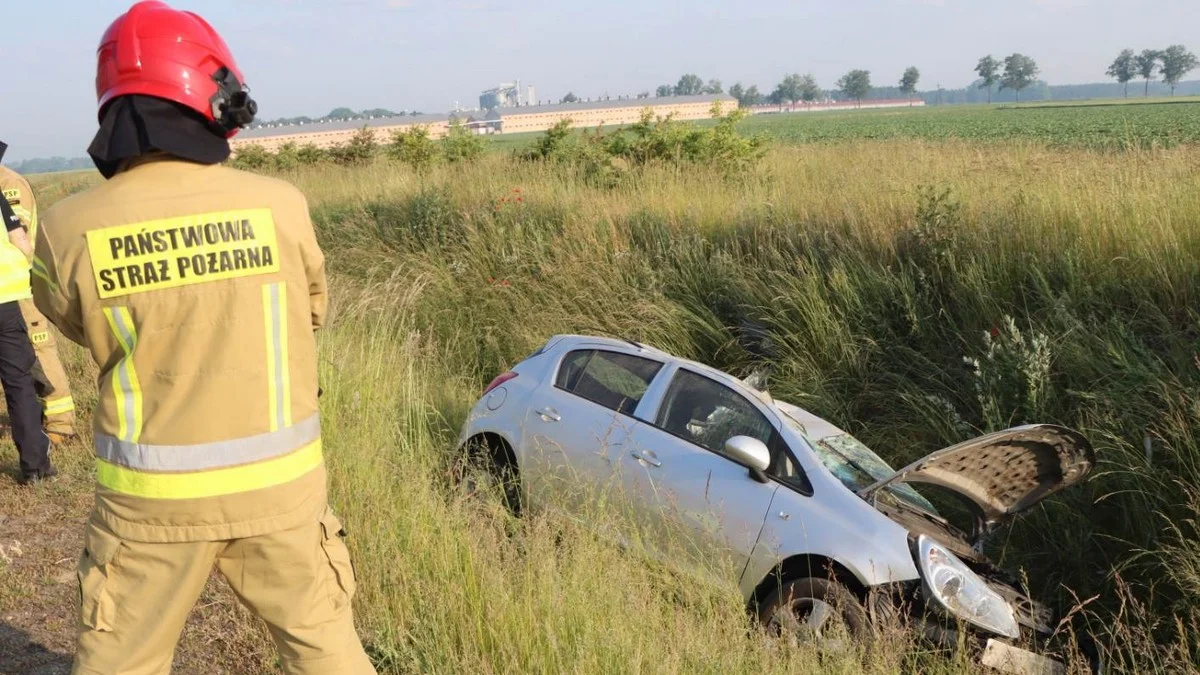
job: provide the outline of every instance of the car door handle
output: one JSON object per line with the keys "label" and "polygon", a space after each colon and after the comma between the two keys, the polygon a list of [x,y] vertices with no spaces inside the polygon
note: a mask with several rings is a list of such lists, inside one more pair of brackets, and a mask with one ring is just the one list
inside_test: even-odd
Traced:
{"label": "car door handle", "polygon": [[645,462],[654,467],[662,467],[662,462],[658,460],[650,453],[644,453],[637,450],[631,451],[631,456],[636,459]]}
{"label": "car door handle", "polygon": [[557,422],[562,420],[561,415],[559,415],[555,409],[548,407],[536,411],[538,415],[545,419],[543,420]]}

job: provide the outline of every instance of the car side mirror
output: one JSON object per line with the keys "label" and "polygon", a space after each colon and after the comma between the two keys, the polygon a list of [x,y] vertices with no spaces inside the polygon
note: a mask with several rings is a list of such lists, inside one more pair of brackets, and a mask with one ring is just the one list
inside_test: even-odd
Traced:
{"label": "car side mirror", "polygon": [[724,447],[726,456],[748,467],[753,478],[762,483],[769,482],[765,472],[770,465],[771,460],[769,450],[763,442],[757,439],[746,436],[735,436],[726,441]]}

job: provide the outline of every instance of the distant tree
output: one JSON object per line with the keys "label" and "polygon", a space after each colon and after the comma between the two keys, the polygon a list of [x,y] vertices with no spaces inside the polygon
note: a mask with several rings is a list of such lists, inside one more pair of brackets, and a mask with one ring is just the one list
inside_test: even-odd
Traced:
{"label": "distant tree", "polygon": [[920,77],[920,71],[915,67],[908,67],[905,71],[899,83],[901,91],[910,97],[910,106],[912,105],[911,101],[911,97],[915,94]]}
{"label": "distant tree", "polygon": [[704,90],[704,82],[698,75],[692,74],[684,74],[674,88],[674,95],[679,96],[690,96],[702,94]]}
{"label": "distant tree", "polygon": [[559,102],[564,104],[571,103],[575,103],[579,101],[579,98],[572,92],[568,92]]}
{"label": "distant tree", "polygon": [[802,76],[800,80],[800,99],[806,102],[811,103],[819,99],[822,93],[816,81],[815,76],[810,73]]}
{"label": "distant tree", "polygon": [[757,105],[762,102],[763,97],[756,86],[752,86],[748,89],[744,88],[740,82],[729,88],[729,95],[737,99],[740,107],[747,107]]}
{"label": "distant tree", "polygon": [[661,98],[664,97],[669,97],[674,95],[674,87],[668,84],[666,85],[660,85],[656,90],[656,96]]}
{"label": "distant tree", "polygon": [[861,100],[869,94],[871,89],[870,74],[867,70],[856,69],[850,71],[837,81],[837,87],[848,97],[856,100],[857,104],[861,106]]}
{"label": "distant tree", "polygon": [[356,113],[351,109],[344,107],[338,107],[331,111],[326,117],[327,119],[338,120],[344,120],[352,118],[356,116]]}
{"label": "distant tree", "polygon": [[637,95],[637,99],[648,99],[650,96],[650,92],[648,91],[642,91]]}
{"label": "distant tree", "polygon": [[992,91],[995,86],[1000,80],[1000,63],[990,55],[981,58],[976,66],[975,71],[981,79],[979,88],[986,89],[988,94],[988,102],[990,105]]}
{"label": "distant tree", "polygon": [[416,110],[414,110],[409,113],[411,117],[416,117],[421,115],[424,114]]}
{"label": "distant tree", "polygon": [[714,95],[719,95],[724,93],[724,89],[721,81],[717,79],[710,79],[703,89],[703,94]]}
{"label": "distant tree", "polygon": [[803,82],[802,77],[797,73],[786,75],[777,86],[771,96],[771,101],[777,104],[790,103],[793,105],[802,98],[802,86]]}
{"label": "distant tree", "polygon": [[364,110],[361,113],[362,116],[371,117],[392,117],[398,114],[388,109],[379,108]]}
{"label": "distant tree", "polygon": [[1135,52],[1131,49],[1124,49],[1112,63],[1106,72],[1108,76],[1116,79],[1118,83],[1124,85],[1124,94],[1127,99],[1128,96],[1128,82],[1135,78],[1137,74],[1137,69],[1135,65]]}
{"label": "distant tree", "polygon": [[1018,53],[1014,53],[1004,59],[1004,72],[1001,79],[1001,89],[1010,89],[1016,92],[1017,101],[1019,101],[1020,92],[1035,82],[1040,69],[1031,57]]}
{"label": "distant tree", "polygon": [[1195,54],[1189,51],[1182,45],[1172,45],[1160,53],[1161,70],[1163,79],[1171,88],[1171,95],[1174,96],[1176,87],[1185,75],[1199,66],[1200,62]]}
{"label": "distant tree", "polygon": [[1148,90],[1149,84],[1153,79],[1158,69],[1160,55],[1158,51],[1148,49],[1143,51],[1134,58],[1134,64],[1137,72],[1145,81],[1145,87],[1144,96],[1148,96]]}

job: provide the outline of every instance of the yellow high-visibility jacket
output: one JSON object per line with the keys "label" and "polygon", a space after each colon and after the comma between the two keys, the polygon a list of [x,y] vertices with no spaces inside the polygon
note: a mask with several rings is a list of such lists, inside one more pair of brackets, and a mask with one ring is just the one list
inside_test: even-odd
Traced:
{"label": "yellow high-visibility jacket", "polygon": [[26,226],[31,242],[36,239],[37,228],[38,224],[36,200],[31,187],[24,177],[11,169],[0,165],[0,192]]}
{"label": "yellow high-visibility jacket", "polygon": [[314,331],[323,323],[327,305],[324,265],[303,195],[286,182],[229,169],[156,156],[142,159],[103,184],[62,201],[43,214],[35,248],[33,292],[36,304],[67,338],[88,348],[99,367],[99,396],[94,423],[98,481],[94,516],[119,536],[139,541],[219,540],[255,536],[317,520],[326,505],[326,480],[321,447]]}

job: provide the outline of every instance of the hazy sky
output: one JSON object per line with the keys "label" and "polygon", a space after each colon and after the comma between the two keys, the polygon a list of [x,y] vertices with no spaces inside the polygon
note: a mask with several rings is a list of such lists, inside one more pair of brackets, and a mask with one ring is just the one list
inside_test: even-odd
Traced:
{"label": "hazy sky", "polygon": [[[907,65],[922,70],[921,88],[964,86],[973,79],[972,67],[981,55],[1023,52],[1035,57],[1049,83],[1102,82],[1107,65],[1121,48],[1156,48],[1179,42],[1200,50],[1200,25],[1199,0],[1157,0],[1143,11],[1138,0],[545,0],[175,0],[174,7],[200,12],[224,35],[244,71],[264,118],[300,115],[321,116],[336,106],[447,111],[456,101],[473,107],[480,90],[517,78],[537,86],[539,99],[558,98],[570,89],[580,96],[634,94],[677,79],[683,71],[732,83],[755,83],[767,93],[786,72],[813,72],[825,88],[851,67],[869,69],[875,83],[894,83]],[[40,2],[7,2],[0,23],[18,27],[4,29],[0,139],[10,143],[7,161],[47,155],[82,156],[95,128],[94,65],[96,43],[108,23],[131,4],[127,0],[44,0]]]}

